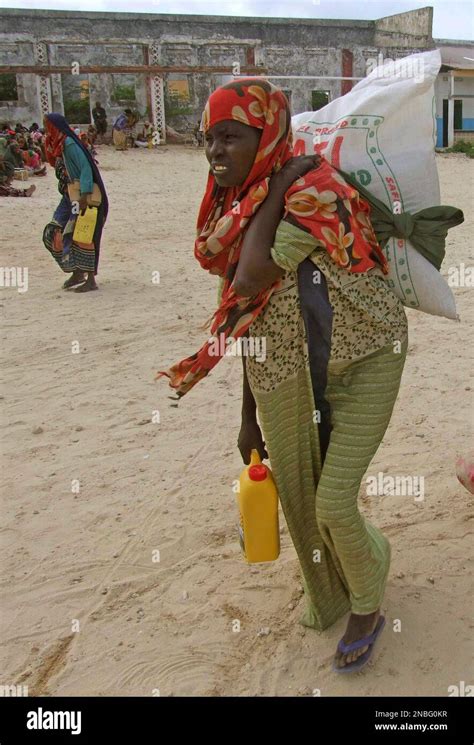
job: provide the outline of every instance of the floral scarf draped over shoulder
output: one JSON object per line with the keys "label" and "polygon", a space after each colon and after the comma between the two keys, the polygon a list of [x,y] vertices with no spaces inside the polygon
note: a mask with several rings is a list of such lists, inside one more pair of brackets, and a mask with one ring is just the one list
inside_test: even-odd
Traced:
{"label": "floral scarf draped over shoulder", "polygon": [[[270,178],[293,156],[290,108],[283,92],[262,78],[243,78],[224,85],[210,96],[203,115],[204,134],[217,123],[226,120],[233,120],[261,130],[260,144],[252,167],[243,186],[230,188],[218,187],[211,170],[198,216],[194,256],[205,270],[224,279],[220,305],[212,317],[211,338],[194,354],[158,373],[157,377],[167,376],[178,397],[182,397],[222,359],[215,354],[214,338],[236,339],[243,335],[268,302],[280,280],[251,298],[243,298],[235,293],[232,282],[239,259],[243,238],[250,220],[268,195]],[[370,223],[370,207],[323,157],[321,164],[291,185],[285,196],[285,219],[317,238],[337,264],[353,272],[364,272],[378,264],[387,273],[387,264]]]}

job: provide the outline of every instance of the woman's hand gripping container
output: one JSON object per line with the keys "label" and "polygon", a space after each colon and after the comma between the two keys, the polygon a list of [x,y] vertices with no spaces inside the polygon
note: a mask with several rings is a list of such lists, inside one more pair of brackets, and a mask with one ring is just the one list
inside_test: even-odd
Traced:
{"label": "woman's hand gripping container", "polygon": [[240,512],[240,543],[245,558],[248,563],[257,563],[274,561],[278,558],[280,551],[280,542],[278,508],[278,494],[271,470],[266,465],[262,464],[257,450],[251,450],[251,464],[245,467],[240,476],[239,485],[238,503]]}

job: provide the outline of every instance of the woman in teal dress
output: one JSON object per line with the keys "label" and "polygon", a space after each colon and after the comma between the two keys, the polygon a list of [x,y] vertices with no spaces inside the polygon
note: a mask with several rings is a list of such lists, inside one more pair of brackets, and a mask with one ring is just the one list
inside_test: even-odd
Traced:
{"label": "woman in teal dress", "polygon": [[[102,230],[108,214],[108,200],[104,185],[97,166],[90,153],[70,127],[63,116],[55,113],[45,116],[46,136],[46,152],[48,161],[56,170],[62,199],[55,212],[52,220],[44,229],[43,242],[63,271],[72,275],[62,286],[66,289],[76,286],[75,292],[85,292],[98,289],[95,279],[98,269]],[[72,239],[78,215],[86,210],[90,205],[98,208],[97,221],[92,241],[87,244]]]}

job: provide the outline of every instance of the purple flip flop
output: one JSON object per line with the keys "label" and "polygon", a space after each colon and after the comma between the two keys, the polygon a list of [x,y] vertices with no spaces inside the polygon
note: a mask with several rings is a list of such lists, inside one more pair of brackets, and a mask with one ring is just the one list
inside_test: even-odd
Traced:
{"label": "purple flip flop", "polygon": [[385,616],[379,616],[376,627],[372,634],[364,638],[351,643],[347,644],[341,639],[336,650],[343,654],[347,654],[363,647],[368,646],[368,650],[362,655],[358,657],[356,661],[342,667],[337,667],[334,661],[332,669],[338,673],[347,673],[359,671],[366,665],[370,658],[376,641],[384,627],[385,623]]}

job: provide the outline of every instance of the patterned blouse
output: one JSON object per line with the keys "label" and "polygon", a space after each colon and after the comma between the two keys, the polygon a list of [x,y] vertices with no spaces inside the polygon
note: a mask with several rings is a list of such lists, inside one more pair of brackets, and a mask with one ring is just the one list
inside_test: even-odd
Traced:
{"label": "patterned blouse", "polygon": [[67,186],[70,182],[65,166],[64,161],[62,157],[57,157],[55,165],[55,174],[58,181],[58,189],[59,193],[63,196],[67,193]]}
{"label": "patterned blouse", "polygon": [[327,283],[329,298],[333,311],[332,338],[330,364],[345,361],[352,361],[372,353],[396,340],[402,342],[407,338],[408,326],[403,304],[390,288],[384,274],[378,266],[361,273],[352,273],[334,262],[325,248],[318,245],[318,240],[309,234],[282,219],[279,225],[271,252],[271,256],[277,265],[289,271],[296,271],[299,263],[309,257],[315,264],[315,270],[320,270],[324,275]]}
{"label": "patterned blouse", "polygon": [[[408,334],[408,326],[403,304],[390,288],[382,270],[377,266],[365,272],[353,273],[335,263],[325,248],[320,246],[315,237],[282,219],[277,230],[271,255],[276,264],[288,272],[283,279],[289,279],[289,275],[296,272],[300,262],[309,257],[315,264],[315,273],[319,270],[323,273],[327,284],[329,299],[333,312],[332,325],[331,352],[329,364],[335,371],[339,365],[343,367],[349,362],[361,358],[397,341],[403,344]],[[218,299],[222,290],[222,280],[219,284]]]}

